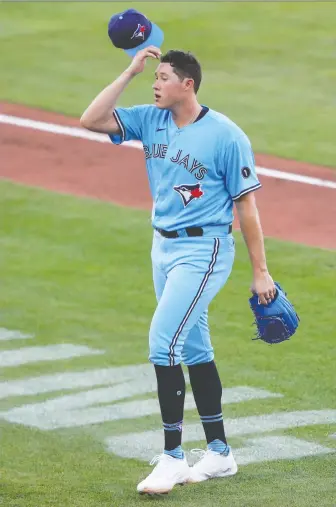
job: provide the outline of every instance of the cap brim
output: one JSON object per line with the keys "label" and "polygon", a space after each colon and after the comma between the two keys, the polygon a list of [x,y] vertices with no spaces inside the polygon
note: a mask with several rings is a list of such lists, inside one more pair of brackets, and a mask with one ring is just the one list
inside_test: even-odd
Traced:
{"label": "cap brim", "polygon": [[133,57],[141,50],[149,46],[154,46],[160,48],[163,42],[164,38],[164,34],[163,32],[156,24],[152,23],[152,28],[151,33],[148,39],[143,43],[135,48],[124,50],[129,56]]}

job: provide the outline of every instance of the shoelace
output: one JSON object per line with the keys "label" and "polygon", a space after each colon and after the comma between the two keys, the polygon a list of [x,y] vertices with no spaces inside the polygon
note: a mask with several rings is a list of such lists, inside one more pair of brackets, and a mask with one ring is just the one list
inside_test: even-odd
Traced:
{"label": "shoelace", "polygon": [[206,453],[207,455],[208,450],[198,449],[200,448],[196,448],[191,450],[191,454],[193,454],[199,457],[199,458],[203,458],[205,455]]}
{"label": "shoelace", "polygon": [[163,455],[161,454],[159,455],[157,455],[153,457],[149,463],[150,465],[154,465],[154,464],[158,463]]}

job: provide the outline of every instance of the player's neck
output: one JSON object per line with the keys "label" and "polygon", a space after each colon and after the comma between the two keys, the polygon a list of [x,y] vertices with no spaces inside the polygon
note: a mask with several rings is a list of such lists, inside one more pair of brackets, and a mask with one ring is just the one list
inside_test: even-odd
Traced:
{"label": "player's neck", "polygon": [[184,127],[192,123],[196,120],[202,109],[202,107],[197,101],[195,97],[187,102],[179,103],[175,105],[171,110],[173,119],[178,128]]}

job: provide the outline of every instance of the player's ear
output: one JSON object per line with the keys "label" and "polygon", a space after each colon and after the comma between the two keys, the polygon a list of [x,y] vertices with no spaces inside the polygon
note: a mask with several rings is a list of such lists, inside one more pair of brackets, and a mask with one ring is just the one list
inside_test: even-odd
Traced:
{"label": "player's ear", "polygon": [[186,92],[187,91],[192,90],[194,90],[194,80],[190,78],[186,78],[184,83],[185,87]]}

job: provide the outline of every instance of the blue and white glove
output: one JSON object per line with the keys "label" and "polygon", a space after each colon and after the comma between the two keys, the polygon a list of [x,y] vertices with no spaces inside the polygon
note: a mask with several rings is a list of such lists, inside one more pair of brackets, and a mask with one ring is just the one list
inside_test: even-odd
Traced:
{"label": "blue and white glove", "polygon": [[248,300],[255,317],[255,324],[257,328],[256,337],[254,340],[260,339],[270,344],[274,344],[282,342],[289,339],[296,331],[300,320],[293,306],[287,298],[287,293],[284,292],[279,284],[275,281],[275,285],[277,289],[275,297],[267,306],[259,303],[258,295],[256,293]]}

